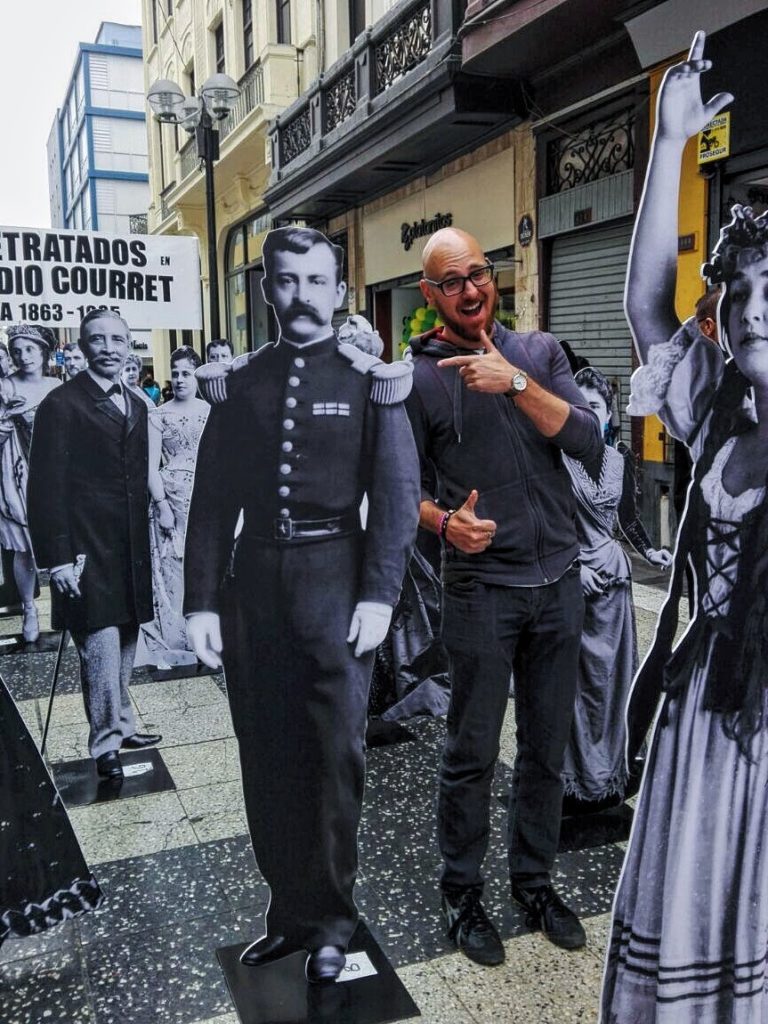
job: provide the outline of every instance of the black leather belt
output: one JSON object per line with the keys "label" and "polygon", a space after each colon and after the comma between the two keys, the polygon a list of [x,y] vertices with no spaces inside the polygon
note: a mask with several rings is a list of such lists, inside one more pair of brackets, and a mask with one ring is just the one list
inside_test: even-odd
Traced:
{"label": "black leather belt", "polygon": [[309,539],[348,534],[360,529],[360,518],[358,510],[354,510],[340,516],[314,520],[300,520],[283,517],[274,519],[269,526],[258,526],[246,532],[249,539],[288,541],[296,539]]}

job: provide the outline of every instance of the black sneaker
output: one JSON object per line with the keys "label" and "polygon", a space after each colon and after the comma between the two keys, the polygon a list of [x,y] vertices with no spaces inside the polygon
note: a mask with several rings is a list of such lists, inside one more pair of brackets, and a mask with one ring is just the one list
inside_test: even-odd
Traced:
{"label": "black sneaker", "polygon": [[467,957],[477,963],[486,966],[493,966],[501,964],[505,958],[504,948],[498,933],[486,915],[480,901],[480,890],[473,888],[442,890],[442,912],[446,923],[448,936]]}
{"label": "black sneaker", "polygon": [[586,934],[576,914],[567,907],[554,891],[551,883],[531,888],[523,888],[512,883],[512,897],[526,912],[526,925],[533,930],[541,929],[548,939],[559,947],[572,950],[583,947],[586,943]]}

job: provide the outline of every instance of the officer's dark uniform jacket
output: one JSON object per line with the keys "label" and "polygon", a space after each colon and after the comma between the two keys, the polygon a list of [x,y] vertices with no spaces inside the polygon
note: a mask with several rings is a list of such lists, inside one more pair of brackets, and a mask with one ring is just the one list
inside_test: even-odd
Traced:
{"label": "officer's dark uniform jacket", "polygon": [[[377,390],[374,367],[384,365],[361,354],[362,365],[356,368],[333,337],[302,347],[284,343],[264,346],[245,368],[230,375],[227,401],[212,408],[200,444],[187,536],[184,614],[219,609],[219,592],[232,552],[234,527],[241,507],[244,513],[243,538],[293,544],[310,543],[325,531],[342,535],[359,529],[359,507],[364,493],[368,493],[370,529],[366,532],[357,600],[396,604],[415,532],[420,487],[412,475],[415,456],[410,426],[401,401],[391,402],[398,389],[383,380]],[[321,525],[334,518],[338,524]]]}
{"label": "officer's dark uniform jacket", "polygon": [[567,360],[556,338],[543,332],[515,333],[494,322],[493,343],[511,364],[529,374],[538,384],[570,403],[571,412],[560,433],[546,439],[507,396],[472,391],[464,387],[457,367],[437,367],[438,359],[467,353],[432,332],[410,340],[414,361],[414,387],[406,402],[423,467],[423,499],[437,501],[444,509],[461,507],[473,487],[480,493],[475,512],[478,518],[495,520],[497,527],[494,541],[486,551],[469,556],[448,545],[444,557],[443,571],[445,583],[468,577],[503,585],[536,586],[558,579],[580,552],[574,521],[575,507],[569,476],[561,460],[561,451],[581,461],[599,462],[603,448],[599,424],[573,379]]}

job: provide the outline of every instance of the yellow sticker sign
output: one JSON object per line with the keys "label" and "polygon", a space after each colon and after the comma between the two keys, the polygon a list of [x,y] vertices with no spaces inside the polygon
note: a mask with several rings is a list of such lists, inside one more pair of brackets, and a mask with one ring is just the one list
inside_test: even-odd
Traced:
{"label": "yellow sticker sign", "polygon": [[728,157],[730,152],[730,111],[715,116],[698,136],[698,164],[700,165]]}

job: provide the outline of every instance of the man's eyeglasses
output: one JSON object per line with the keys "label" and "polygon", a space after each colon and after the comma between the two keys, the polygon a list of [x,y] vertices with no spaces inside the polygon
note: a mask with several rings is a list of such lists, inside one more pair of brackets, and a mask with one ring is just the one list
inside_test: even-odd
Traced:
{"label": "man's eyeglasses", "polygon": [[495,266],[490,262],[484,266],[473,270],[469,275],[450,277],[440,281],[423,278],[425,282],[440,289],[444,295],[449,296],[461,294],[464,290],[467,281],[471,281],[476,287],[482,287],[488,285],[492,280]]}

